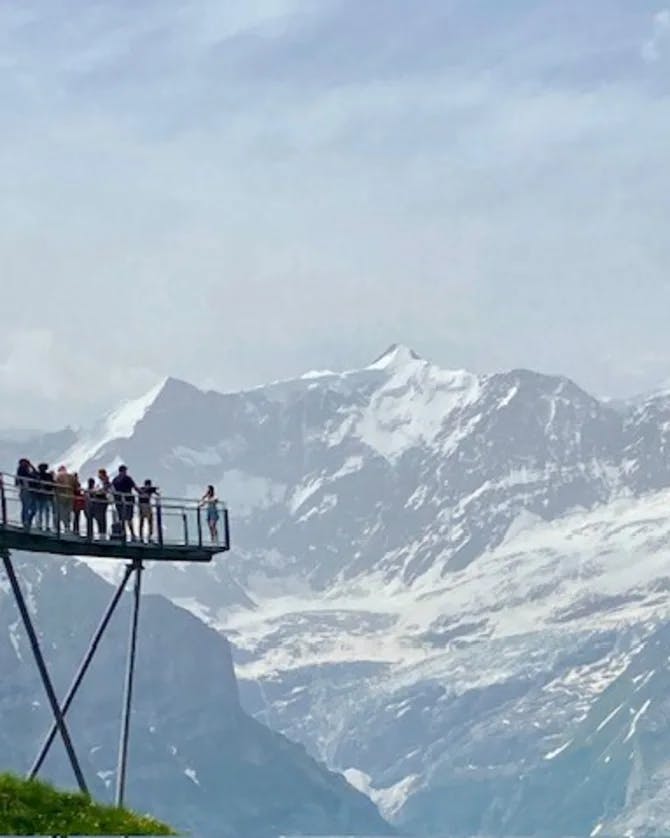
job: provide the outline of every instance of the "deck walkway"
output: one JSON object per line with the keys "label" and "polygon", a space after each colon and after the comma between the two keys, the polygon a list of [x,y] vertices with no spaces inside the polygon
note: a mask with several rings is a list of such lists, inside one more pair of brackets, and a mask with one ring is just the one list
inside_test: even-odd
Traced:
{"label": "deck walkway", "polygon": [[[118,497],[111,496],[108,501],[102,503],[102,527],[88,504],[79,517],[79,531],[75,529],[73,516],[68,514],[68,522],[59,520],[59,503],[50,495],[48,514],[40,519],[34,508],[25,523],[25,504],[40,497],[39,489],[27,496],[16,487],[14,476],[0,473],[0,553],[13,550],[61,555],[81,556],[123,560],[195,562],[200,563],[211,561],[214,555],[230,550],[230,538],[228,512],[224,504],[219,504],[218,539],[213,543],[206,522],[206,514],[197,501],[191,499],[161,498],[152,500],[153,540],[131,540],[128,535],[112,537],[112,524],[118,517]],[[135,534],[139,534],[138,504],[133,500],[130,505]],[[97,515],[101,508],[98,501]]]}
{"label": "deck walkway", "polygon": [[82,556],[126,560],[196,562],[209,562],[218,553],[227,551],[229,547],[222,544],[202,546],[170,543],[161,545],[156,542],[149,543],[136,541],[89,540],[85,537],[73,535],[69,533],[58,536],[54,533],[44,533],[34,530],[28,531],[19,526],[0,524],[0,553],[5,550],[14,550],[72,556]]}

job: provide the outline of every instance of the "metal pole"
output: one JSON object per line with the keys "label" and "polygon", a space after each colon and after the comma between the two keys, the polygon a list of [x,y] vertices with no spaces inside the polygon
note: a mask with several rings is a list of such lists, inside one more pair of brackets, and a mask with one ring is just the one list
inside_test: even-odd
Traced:
{"label": "metal pole", "polygon": [[126,782],[128,747],[135,663],[140,598],[141,592],[141,576],[143,568],[142,561],[135,559],[130,569],[135,570],[134,598],[131,619],[127,664],[124,692],[124,700],[117,769],[117,780],[115,804],[118,808],[123,807]]}
{"label": "metal pole", "polygon": [[186,511],[182,510],[183,527],[184,533],[184,545],[188,545],[189,542],[188,537],[188,523]]}
{"label": "metal pole", "polygon": [[162,506],[160,500],[157,500],[156,507],[156,518],[157,532],[158,542],[159,546],[163,547],[163,533],[162,510]]}
{"label": "metal pole", "polygon": [[54,493],[52,501],[53,505],[54,518],[56,534],[57,538],[61,538],[61,530],[60,505],[58,495]]}
{"label": "metal pole", "polygon": [[86,521],[86,537],[89,542],[93,540],[93,505],[91,501],[90,495],[87,494],[85,500],[85,506],[84,513]]}
{"label": "metal pole", "polygon": [[50,679],[33,624],[15,574],[9,551],[4,550],[2,554],[5,569],[32,648],[35,659],[54,717],[58,729],[60,733],[80,789],[84,794],[88,795],[88,790],[62,713],[59,706],[52,683]]}
{"label": "metal pole", "polygon": [[[107,608],[91,641],[63,703],[61,711],[64,718],[66,715],[91,663],[101,639],[122,595],[133,568],[132,564],[128,564],[125,569],[124,575]],[[58,729],[54,722],[30,770],[29,778],[34,779],[40,770],[50,749]]]}
{"label": "metal pole", "polygon": [[230,549],[230,535],[229,516],[228,509],[224,508],[223,512],[224,524],[224,539],[225,537],[224,545],[226,549]]}

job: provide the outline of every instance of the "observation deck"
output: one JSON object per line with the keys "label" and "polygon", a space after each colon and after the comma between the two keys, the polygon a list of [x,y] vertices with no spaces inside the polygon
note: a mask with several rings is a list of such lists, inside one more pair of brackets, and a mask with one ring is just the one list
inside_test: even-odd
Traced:
{"label": "observation deck", "polygon": [[[118,807],[123,806],[126,785],[129,737],[141,593],[141,580],[145,561],[174,562],[209,562],[216,554],[230,550],[228,511],[220,501],[208,501],[204,510],[202,502],[145,494],[143,504],[135,494],[97,487],[81,494],[69,481],[52,482],[52,478],[22,477],[0,473],[0,556],[50,705],[54,720],[28,775],[33,779],[41,769],[57,734],[61,736],[80,791],[88,795],[88,787],[69,732],[65,717],[82,683],[101,640],[130,579],[134,575],[134,585],[117,768],[115,802]],[[40,645],[40,641],[11,559],[11,550],[40,553],[95,557],[127,561],[123,575],[104,613],[65,697],[59,702]]]}
{"label": "observation deck", "polygon": [[[113,488],[105,499],[91,499],[84,494],[77,516],[74,510],[76,496],[52,489],[43,492],[39,483],[32,483],[29,488],[17,486],[15,475],[0,473],[0,553],[8,550],[140,561],[210,562],[216,554],[230,550],[229,516],[225,504],[217,500],[217,537],[212,540],[207,519],[207,511],[197,500],[154,496],[150,504],[152,527],[152,537],[148,536],[148,521],[144,520],[144,532],[140,538],[140,507],[136,496],[114,494]],[[114,526],[123,515],[132,523],[135,539],[131,538],[126,525]]]}

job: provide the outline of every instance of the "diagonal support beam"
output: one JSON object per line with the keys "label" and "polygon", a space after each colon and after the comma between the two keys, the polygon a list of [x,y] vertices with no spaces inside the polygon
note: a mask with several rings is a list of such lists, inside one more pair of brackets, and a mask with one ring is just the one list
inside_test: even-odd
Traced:
{"label": "diagonal support beam", "polygon": [[[125,569],[123,577],[116,590],[102,617],[76,674],[64,700],[61,710],[62,716],[65,717],[75,697],[93,659],[94,655],[120,600],[130,576],[134,569],[132,564],[128,564]],[[34,779],[39,772],[46,758],[58,731],[58,726],[54,721],[29,772],[29,778]]]}
{"label": "diagonal support beam", "polygon": [[143,565],[141,560],[134,560],[131,567],[135,572],[134,596],[131,617],[130,632],[124,694],[124,700],[116,779],[117,779],[115,803],[117,807],[122,807],[124,802],[127,768],[128,749],[131,711],[137,641],[141,583]]}
{"label": "diagonal support beam", "polygon": [[28,636],[35,660],[54,718],[56,726],[61,736],[77,781],[79,788],[84,794],[88,795],[88,789],[78,760],[45,663],[36,633],[13,567],[9,552],[5,549],[2,553],[3,563],[26,631]]}

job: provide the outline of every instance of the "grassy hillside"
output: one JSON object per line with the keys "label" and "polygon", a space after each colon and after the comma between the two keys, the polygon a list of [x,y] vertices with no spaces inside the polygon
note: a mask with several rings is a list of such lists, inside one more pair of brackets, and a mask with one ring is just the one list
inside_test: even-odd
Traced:
{"label": "grassy hillside", "polygon": [[59,834],[70,835],[175,835],[169,827],[150,818],[112,807],[98,804],[80,793],[62,792],[43,782],[24,780],[9,774],[0,774],[0,835],[14,834],[19,835]]}

